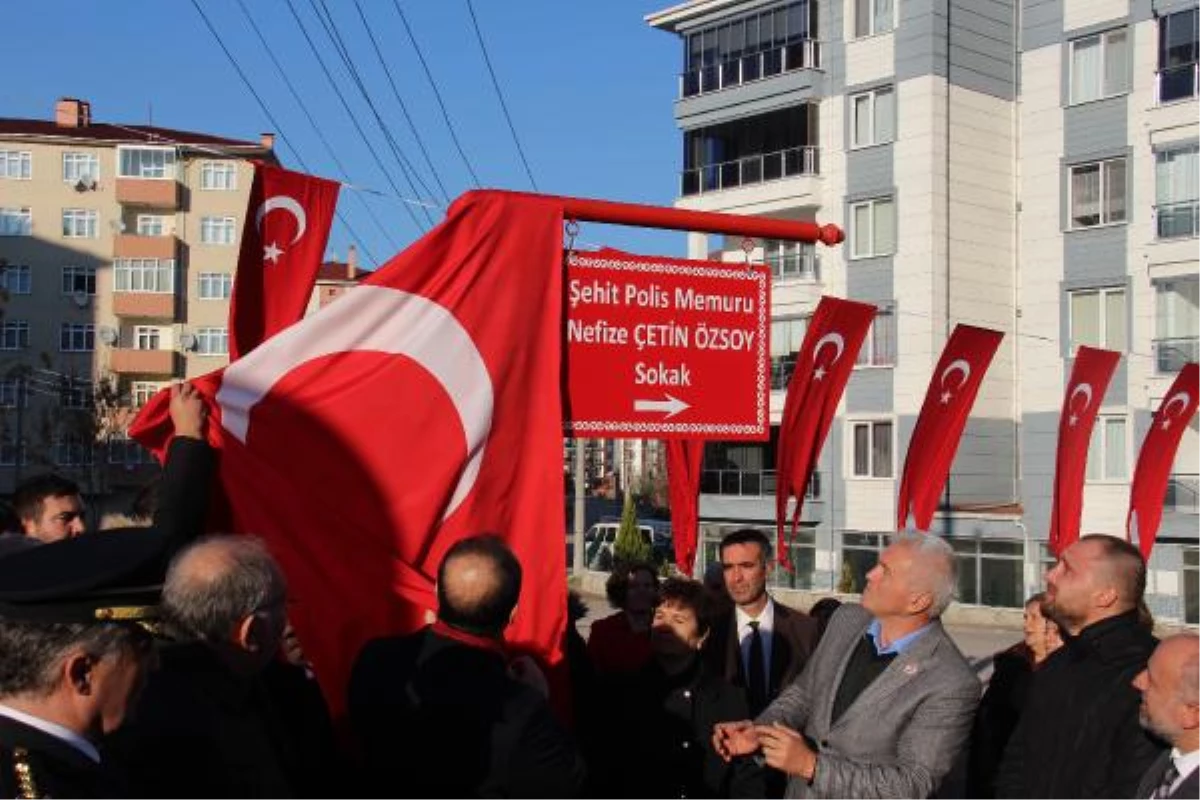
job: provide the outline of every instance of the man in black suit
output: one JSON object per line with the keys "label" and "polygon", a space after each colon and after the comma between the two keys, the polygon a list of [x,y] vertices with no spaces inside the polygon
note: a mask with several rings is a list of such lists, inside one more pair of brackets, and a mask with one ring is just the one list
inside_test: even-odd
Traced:
{"label": "man in black suit", "polygon": [[1134,798],[1196,798],[1200,787],[1200,638],[1193,633],[1184,633],[1163,640],[1154,651],[1146,667],[1135,679],[1132,685],[1142,693],[1139,721],[1145,729],[1172,746],[1172,750],[1163,753],[1149,768],[1140,782]]}
{"label": "man in black suit", "polygon": [[817,645],[817,623],[808,616],[775,602],[766,590],[771,548],[768,538],[758,529],[746,528],[729,533],[720,543],[720,553],[725,585],[734,607],[718,621],[706,645],[706,655],[712,671],[734,685],[745,688],[751,716],[757,716],[801,671]]}
{"label": "man in black suit", "polygon": [[520,659],[509,666],[502,635],[513,615],[521,588],[521,567],[510,550],[497,538],[483,536],[464,539],[450,548],[440,566],[437,583],[438,610],[436,623],[412,635],[372,640],[365,645],[354,666],[348,691],[348,711],[363,748],[369,792],[375,796],[450,797],[506,796],[513,797],[572,797],[581,794],[585,770],[573,743],[553,718],[544,694],[516,676]]}

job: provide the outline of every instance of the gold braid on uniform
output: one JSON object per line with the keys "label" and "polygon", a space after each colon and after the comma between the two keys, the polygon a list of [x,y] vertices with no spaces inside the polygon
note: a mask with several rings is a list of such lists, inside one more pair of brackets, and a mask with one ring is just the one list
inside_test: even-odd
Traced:
{"label": "gold braid on uniform", "polygon": [[38,791],[28,759],[28,752],[23,748],[18,747],[13,749],[13,768],[17,784],[17,798],[39,798],[43,796]]}

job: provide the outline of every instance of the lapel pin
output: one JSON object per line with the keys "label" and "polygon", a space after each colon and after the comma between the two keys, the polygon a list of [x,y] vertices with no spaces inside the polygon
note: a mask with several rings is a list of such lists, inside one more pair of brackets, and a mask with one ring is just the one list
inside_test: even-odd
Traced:
{"label": "lapel pin", "polygon": [[910,677],[914,675],[919,671],[919,667],[915,664],[910,663],[904,666],[902,671],[906,675]]}

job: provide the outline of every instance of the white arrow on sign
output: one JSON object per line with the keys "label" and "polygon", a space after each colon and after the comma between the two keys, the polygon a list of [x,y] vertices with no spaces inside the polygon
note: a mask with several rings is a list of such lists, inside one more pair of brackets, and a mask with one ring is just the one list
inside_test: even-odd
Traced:
{"label": "white arrow on sign", "polygon": [[642,412],[667,412],[665,418],[668,419],[689,408],[689,404],[666,393],[666,400],[645,400],[641,399],[635,400],[634,407],[635,411]]}

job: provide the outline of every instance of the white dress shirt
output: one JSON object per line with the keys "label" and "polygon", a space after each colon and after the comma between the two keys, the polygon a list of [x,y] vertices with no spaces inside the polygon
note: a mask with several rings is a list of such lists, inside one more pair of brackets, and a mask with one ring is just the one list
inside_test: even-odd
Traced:
{"label": "white dress shirt", "polygon": [[[770,672],[773,638],[773,627],[775,606],[773,600],[768,596],[767,603],[757,618],[759,624],[758,628],[762,642],[764,661],[764,686],[771,688]],[[756,620],[739,607],[735,608],[739,644],[744,674],[749,675],[750,639],[752,631],[749,622]]]}
{"label": "white dress shirt", "polygon": [[39,718],[0,703],[0,715],[34,728],[73,747],[97,764],[101,762],[100,754],[92,743],[76,733],[60,725]]}
{"label": "white dress shirt", "polygon": [[1170,787],[1170,793],[1174,793],[1179,787],[1200,765],[1200,750],[1194,750],[1186,754],[1181,753],[1178,748],[1172,748],[1171,759],[1178,773],[1177,777]]}

